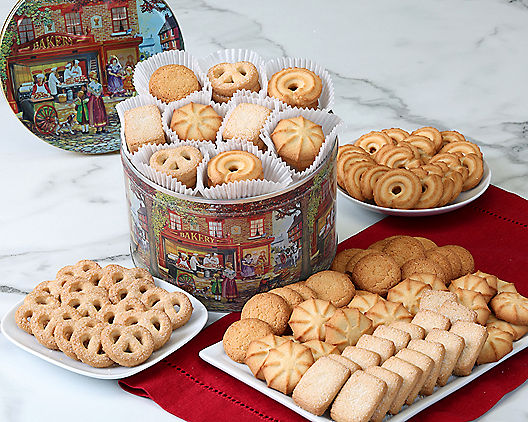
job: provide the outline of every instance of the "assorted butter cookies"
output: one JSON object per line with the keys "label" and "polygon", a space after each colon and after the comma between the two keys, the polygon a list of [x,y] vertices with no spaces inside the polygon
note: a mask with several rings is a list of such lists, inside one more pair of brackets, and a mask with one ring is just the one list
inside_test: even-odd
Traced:
{"label": "assorted butter cookies", "polygon": [[167,148],[156,151],[150,158],[150,165],[153,169],[157,170],[177,179],[183,184],[189,188],[193,188],[196,186],[197,174],[197,168],[203,158],[199,149],[189,145],[184,145],[171,148]]}
{"label": "assorted butter cookies", "polygon": [[293,67],[294,68],[285,68],[274,74],[272,76],[268,83],[268,95],[276,98],[293,107],[317,109],[318,104],[318,100],[322,92],[322,82],[320,77],[309,69]]}
{"label": "assorted butter cookies", "polygon": [[213,91],[212,95],[214,102],[224,103],[229,101],[235,92],[242,90],[246,90],[254,92],[258,92],[261,88],[259,82],[259,74],[254,64],[247,61],[241,61],[234,63],[219,63],[215,65],[208,70],[207,76],[210,80]]}
{"label": "assorted butter cookies", "polygon": [[179,100],[187,96],[192,92],[201,90],[201,86],[196,76],[193,71],[185,66],[176,64],[172,64],[159,67],[154,71],[149,81],[149,91],[151,95],[165,103],[168,103]]}
{"label": "assorted butter cookies", "polygon": [[207,166],[208,183],[210,187],[225,183],[247,180],[262,180],[264,177],[262,162],[259,158],[250,152],[238,150],[232,150],[223,152],[217,155],[210,160]]}
{"label": "assorted butter cookies", "polygon": [[271,138],[278,154],[289,166],[298,171],[302,171],[308,168],[313,162],[317,156],[325,138],[323,131],[321,126],[301,116],[293,118],[280,120],[271,135]]}
{"label": "assorted butter cookies", "polygon": [[134,108],[125,111],[124,116],[124,132],[125,138],[128,148],[131,153],[137,152],[143,145],[150,144],[163,144],[166,142],[161,119],[161,113],[156,105],[146,105]]}
{"label": "assorted butter cookies", "polygon": [[112,263],[103,269],[95,261],[83,260],[74,265],[67,266],[58,271],[55,280],[40,283],[35,290],[26,296],[23,303],[16,311],[15,320],[19,327],[35,337],[41,344],[50,349],[61,351],[70,358],[98,368],[105,368],[117,364],[123,366],[136,366],[146,361],[154,351],[166,344],[174,330],[186,324],[191,317],[193,307],[187,295],[179,292],[169,292],[156,286],[151,275],[143,268],[128,269]]}
{"label": "assorted butter cookies", "polygon": [[483,176],[483,163],[482,154],[477,145],[468,141],[459,132],[445,131],[445,137],[436,129],[429,126],[416,130],[410,134],[401,129],[394,128],[371,132],[362,136],[352,145],[339,146],[338,157],[338,183],[349,195],[358,200],[373,203],[384,208],[409,209],[425,209],[445,206],[455,200],[461,192],[471,189],[479,184]]}
{"label": "assorted butter cookies", "polygon": [[209,105],[200,104],[191,102],[175,110],[172,116],[170,127],[177,135],[180,140],[213,141],[216,140],[216,136],[222,122],[222,117]]}

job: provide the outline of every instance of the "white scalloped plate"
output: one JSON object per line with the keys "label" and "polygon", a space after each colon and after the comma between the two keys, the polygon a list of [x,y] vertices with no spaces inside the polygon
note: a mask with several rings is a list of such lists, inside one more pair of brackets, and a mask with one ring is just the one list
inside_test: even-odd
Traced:
{"label": "white scalloped plate", "polygon": [[131,368],[119,366],[115,366],[108,368],[93,368],[88,365],[70,358],[60,351],[48,349],[37,341],[35,337],[27,333],[18,327],[15,321],[15,311],[21,305],[23,301],[14,306],[3,318],[0,327],[7,339],[20,348],[42,359],[67,370],[90,377],[102,379],[120,379],[133,375],[150,367],[183,346],[198,334],[207,322],[208,314],[204,305],[192,296],[175,286],[159,279],[155,278],[157,285],[169,291],[177,291],[185,293],[190,298],[193,308],[192,316],[188,323],[173,332],[168,342],[161,348],[153,353],[149,359],[140,365]]}
{"label": "white scalloped plate", "polygon": [[[247,366],[233,361],[225,354],[221,341],[200,351],[199,356],[205,361],[255,389],[292,410],[311,421],[318,422],[326,422],[331,421],[328,410],[324,415],[320,416],[315,415],[307,411],[296,405],[291,397],[268,387],[265,382],[255,378]],[[398,415],[384,417],[384,421],[397,422],[403,422],[469,383],[505,360],[528,347],[528,336],[527,336],[513,343],[513,350],[497,362],[480,365],[474,367],[472,372],[469,376],[461,377],[451,376],[444,387],[435,387],[434,393],[429,396],[419,396],[411,406],[405,405]]]}
{"label": "white scalloped plate", "polygon": [[443,207],[424,209],[416,209],[406,210],[386,208],[363,202],[351,197],[345,190],[338,186],[338,190],[342,196],[357,205],[367,210],[377,213],[388,215],[411,217],[416,217],[436,215],[454,211],[470,203],[475,200],[483,194],[489,186],[491,179],[491,170],[484,159],[484,171],[482,179],[478,185],[471,189],[465,192],[463,192],[450,204]]}

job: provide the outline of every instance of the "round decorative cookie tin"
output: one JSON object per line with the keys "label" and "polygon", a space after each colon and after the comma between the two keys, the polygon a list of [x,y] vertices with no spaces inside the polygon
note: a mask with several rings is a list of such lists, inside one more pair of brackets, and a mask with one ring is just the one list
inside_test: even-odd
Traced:
{"label": "round decorative cookie tin", "polygon": [[136,95],[132,82],[135,64],[161,51],[174,49],[183,50],[184,45],[181,31],[174,15],[164,0],[23,0],[14,7],[4,26],[1,39],[0,76],[4,94],[13,111],[26,127],[47,143],[66,150],[94,154],[118,151],[120,146],[120,127],[115,105],[127,97]]}
{"label": "round decorative cookie tin", "polygon": [[122,151],[131,235],[131,252],[136,265],[147,267],[152,274],[180,287],[196,297],[211,311],[239,311],[245,302],[255,294],[305,279],[313,273],[329,267],[335,255],[337,240],[335,231],[336,203],[336,167],[337,141],[332,151],[313,174],[282,191],[257,197],[234,200],[211,200],[177,194],[154,184],[137,171],[126,155]]}

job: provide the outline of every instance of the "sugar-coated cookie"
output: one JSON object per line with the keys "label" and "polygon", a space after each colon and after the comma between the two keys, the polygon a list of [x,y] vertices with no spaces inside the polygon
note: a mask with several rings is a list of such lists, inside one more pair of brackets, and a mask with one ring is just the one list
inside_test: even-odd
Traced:
{"label": "sugar-coated cookie", "polygon": [[309,277],[304,284],[312,290],[313,290],[319,299],[326,300],[332,303],[336,307],[342,307],[347,305],[352,299],[355,293],[355,289],[354,285],[350,280],[348,276],[342,273],[335,271],[328,270],[316,273]]}
{"label": "sugar-coated cookie", "polygon": [[149,90],[150,94],[164,102],[169,103],[183,98],[195,91],[199,91],[201,86],[196,76],[192,70],[182,65],[173,64],[162,66],[155,71],[150,78],[149,83]]}
{"label": "sugar-coated cookie", "polygon": [[249,345],[253,340],[257,340],[273,333],[271,326],[267,323],[259,319],[253,318],[249,318],[245,319],[242,319],[231,324],[224,333],[223,340],[223,344],[224,350],[229,357],[236,362],[244,363]]}
{"label": "sugar-coated cookie", "polygon": [[262,293],[256,295],[249,299],[243,307],[241,313],[241,319],[252,318],[256,318],[268,323],[271,327],[275,335],[280,335],[284,333],[287,327],[289,318],[291,313],[291,309],[287,302],[280,296],[269,293]]}
{"label": "sugar-coated cookie", "polygon": [[372,252],[359,260],[352,271],[352,278],[355,285],[364,290],[381,295],[386,295],[389,289],[396,285],[401,279],[401,273],[400,268],[396,261],[390,256],[384,253]]}

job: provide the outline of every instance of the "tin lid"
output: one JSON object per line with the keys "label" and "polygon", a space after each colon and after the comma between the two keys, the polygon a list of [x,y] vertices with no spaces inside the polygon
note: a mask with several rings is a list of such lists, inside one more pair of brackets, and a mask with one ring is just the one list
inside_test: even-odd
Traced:
{"label": "tin lid", "polygon": [[165,0],[22,0],[13,9],[4,25],[1,36],[0,73],[2,90],[14,113],[28,129],[45,142],[66,150],[90,154],[97,154],[118,151],[120,147],[120,127],[115,105],[127,97],[135,95],[132,79],[136,63],[164,50],[184,49],[183,37],[176,18]]}

